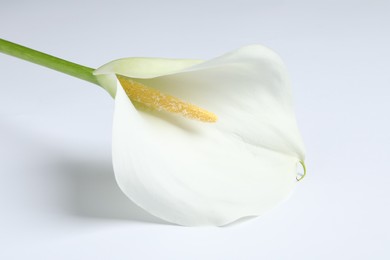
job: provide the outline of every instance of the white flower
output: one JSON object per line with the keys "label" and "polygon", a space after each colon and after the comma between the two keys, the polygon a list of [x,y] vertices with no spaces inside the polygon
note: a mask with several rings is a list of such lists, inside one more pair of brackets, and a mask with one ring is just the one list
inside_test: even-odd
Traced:
{"label": "white flower", "polygon": [[[103,86],[115,95],[115,108],[113,132],[113,162],[116,179],[123,192],[138,205],[152,214],[167,221],[187,226],[210,225],[222,226],[243,217],[261,215],[288,197],[296,183],[297,164],[304,161],[304,146],[299,133],[293,111],[289,81],[284,64],[274,52],[260,45],[251,45],[239,49],[208,61],[147,58],[130,58],[113,61],[101,67],[94,72]],[[126,76],[121,81],[127,80],[141,87],[145,84],[158,94],[156,99],[169,95],[194,104],[195,109],[201,108],[218,117],[217,123],[205,123],[183,117],[188,111],[178,111],[179,115],[160,110],[158,103],[153,109],[142,109],[142,102],[127,91],[132,100],[131,102],[116,75]]]}

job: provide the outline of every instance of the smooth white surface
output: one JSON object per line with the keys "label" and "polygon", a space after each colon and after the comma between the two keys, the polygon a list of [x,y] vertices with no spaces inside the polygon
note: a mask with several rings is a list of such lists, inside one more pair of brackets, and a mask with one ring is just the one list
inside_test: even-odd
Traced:
{"label": "smooth white surface", "polygon": [[0,105],[0,259],[15,259],[388,259],[390,255],[389,199],[390,169],[388,162],[390,157],[389,88],[390,78],[388,61],[390,57],[388,29],[390,22],[388,1],[176,1],[146,1],[98,3],[94,1],[39,2],[13,1],[0,3],[0,33],[1,37],[77,62],[95,67],[114,59],[127,56],[191,57],[203,59],[245,44],[261,43],[276,50],[287,64],[292,80],[295,109],[307,150],[308,176],[297,188],[290,200],[266,215],[242,224],[223,228],[186,228],[163,224],[131,205],[115,184],[111,163],[111,134],[113,103],[108,94],[92,85],[11,57],[0,55],[1,86]]}

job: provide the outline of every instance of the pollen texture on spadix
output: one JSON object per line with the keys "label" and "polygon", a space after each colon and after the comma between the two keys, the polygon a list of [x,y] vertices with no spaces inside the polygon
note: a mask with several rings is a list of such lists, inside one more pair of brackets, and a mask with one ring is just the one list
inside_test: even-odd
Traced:
{"label": "pollen texture on spadix", "polygon": [[156,89],[149,87],[134,80],[130,78],[118,75],[117,77],[127,95],[132,101],[140,103],[145,106],[152,109],[159,111],[165,111],[181,115],[184,117],[204,122],[217,122],[217,117],[215,114],[204,109],[184,101],[178,98],[161,92]]}

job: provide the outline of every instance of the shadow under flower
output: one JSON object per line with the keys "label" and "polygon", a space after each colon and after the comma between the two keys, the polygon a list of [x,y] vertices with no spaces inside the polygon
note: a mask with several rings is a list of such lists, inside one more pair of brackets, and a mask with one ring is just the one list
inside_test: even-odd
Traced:
{"label": "shadow under flower", "polygon": [[69,190],[66,195],[66,211],[71,214],[79,217],[101,219],[112,219],[137,222],[143,222],[161,224],[170,224],[151,215],[147,212],[135,204],[122,193],[116,182],[110,161],[63,161],[56,164],[56,170],[67,183],[67,187]]}
{"label": "shadow under flower", "polygon": [[[0,117],[0,135],[7,138],[1,138],[2,145],[6,145],[10,168],[14,170],[14,177],[23,188],[23,192],[19,192],[17,197],[30,207],[19,206],[25,216],[38,214],[42,220],[48,217],[56,219],[56,214],[79,218],[107,220],[121,220],[127,222],[138,222],[160,224],[171,224],[150,214],[139,207],[123,194],[115,180],[110,153],[104,151],[108,145],[94,144],[99,146],[98,149],[89,147],[90,143],[68,143],[59,138],[60,134],[47,136],[43,129],[52,125],[47,119],[28,116],[15,116],[8,118]],[[60,126],[57,130],[63,130]],[[16,166],[20,163],[20,168]],[[21,182],[18,178],[22,178]]]}

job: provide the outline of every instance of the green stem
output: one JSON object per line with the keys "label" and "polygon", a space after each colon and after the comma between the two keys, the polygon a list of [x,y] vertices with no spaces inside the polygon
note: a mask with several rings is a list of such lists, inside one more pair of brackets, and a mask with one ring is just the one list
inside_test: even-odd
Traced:
{"label": "green stem", "polygon": [[93,73],[94,69],[64,60],[44,53],[22,46],[5,40],[0,38],[0,52],[32,62],[55,70],[78,78],[95,84],[100,85],[97,80]]}

